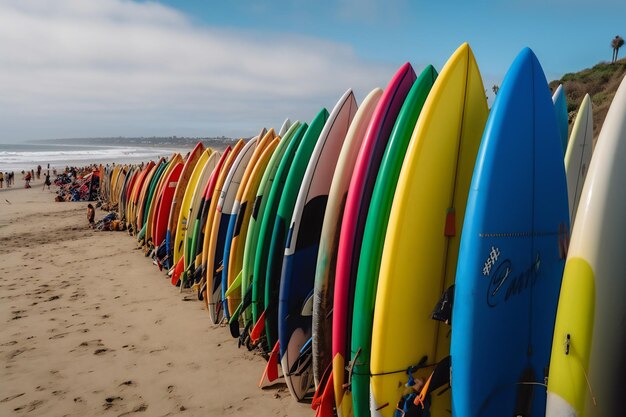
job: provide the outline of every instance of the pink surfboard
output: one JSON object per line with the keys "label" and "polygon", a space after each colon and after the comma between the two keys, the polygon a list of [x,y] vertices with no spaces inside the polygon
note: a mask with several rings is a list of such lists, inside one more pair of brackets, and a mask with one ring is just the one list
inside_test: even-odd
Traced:
{"label": "pink surfboard", "polygon": [[350,346],[349,346],[352,318],[352,305],[362,237],[371,197],[379,167],[391,132],[399,112],[410,89],[417,77],[411,65],[407,62],[394,75],[383,94],[372,117],[358,155],[349,188],[343,216],[337,259],[334,294],[332,350],[333,354],[333,379],[338,416],[345,416],[351,414],[351,398],[343,399],[346,392],[344,387],[348,374],[345,368],[349,359]]}

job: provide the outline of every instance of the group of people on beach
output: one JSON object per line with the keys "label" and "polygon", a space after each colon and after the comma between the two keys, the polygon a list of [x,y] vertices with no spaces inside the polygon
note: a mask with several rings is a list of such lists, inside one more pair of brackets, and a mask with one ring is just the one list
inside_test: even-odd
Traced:
{"label": "group of people on beach", "polygon": [[38,165],[36,173],[34,169],[23,171],[21,172],[22,174],[23,179],[25,182],[24,188],[31,188],[30,181],[35,180],[35,176],[38,180],[40,177],[41,171],[41,167],[42,166]]}
{"label": "group of people on beach", "polygon": [[6,187],[9,188],[14,184],[14,172],[0,172],[0,189],[4,188],[4,183],[6,180]]}
{"label": "group of people on beach", "polygon": [[[47,172],[42,172],[43,168],[40,164],[36,168],[29,170],[21,170],[22,179],[24,182],[24,188],[31,188],[31,181],[41,179],[42,173],[44,178],[43,187],[44,191],[47,187],[49,190],[52,183],[52,179],[50,171],[50,163],[47,167]],[[9,172],[0,172],[0,189],[4,188],[6,182],[6,188],[11,188],[15,183],[15,171]],[[64,173],[75,178],[76,178],[78,171],[84,168],[79,168],[66,166]],[[52,168],[52,175],[56,177],[57,175],[57,168]]]}
{"label": "group of people on beach", "polygon": [[57,196],[54,200],[59,202],[64,201],[91,201],[95,199],[99,186],[98,165],[89,165],[82,167],[66,167],[64,172],[60,173],[55,179],[54,184],[59,187],[57,191]]}
{"label": "group of people on beach", "polygon": [[[11,188],[11,186],[15,184],[15,174],[12,170],[11,172],[0,172],[0,189],[4,188],[5,183],[6,181],[6,188]],[[21,171],[22,178],[25,182],[24,188],[31,188],[30,183],[35,177],[35,169],[28,171]],[[36,178],[40,178],[40,174]],[[46,180],[47,183],[50,180]]]}

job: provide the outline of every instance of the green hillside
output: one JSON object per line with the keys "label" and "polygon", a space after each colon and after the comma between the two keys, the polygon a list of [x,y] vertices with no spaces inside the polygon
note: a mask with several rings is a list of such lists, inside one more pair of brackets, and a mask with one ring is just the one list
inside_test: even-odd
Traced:
{"label": "green hillside", "polygon": [[567,73],[559,80],[551,81],[549,85],[553,91],[557,88],[559,84],[563,84],[565,90],[568,106],[570,130],[581,102],[585,94],[589,93],[592,99],[594,123],[594,137],[597,138],[611,102],[621,81],[624,77],[626,73],[626,57],[614,63],[600,63],[591,68],[574,73]]}

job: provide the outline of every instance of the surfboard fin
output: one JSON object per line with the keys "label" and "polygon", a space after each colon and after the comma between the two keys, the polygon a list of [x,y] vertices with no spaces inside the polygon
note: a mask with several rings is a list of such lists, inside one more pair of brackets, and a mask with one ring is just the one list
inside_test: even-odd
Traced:
{"label": "surfboard fin", "polygon": [[311,317],[313,314],[313,290],[311,290],[309,294],[307,296],[302,306],[301,311],[301,315],[305,317]]}
{"label": "surfboard fin", "polygon": [[[252,287],[249,287],[245,294],[243,299],[235,311],[231,316],[229,323],[231,330],[231,335],[236,338],[236,337],[240,337],[239,347],[244,344],[251,350],[249,337],[249,328],[251,327],[251,323],[247,325],[244,334],[240,334],[239,329],[239,318],[243,313],[252,303]],[[244,339],[249,339],[245,342]],[[236,323],[236,329],[234,328]]]}
{"label": "surfboard fin", "polygon": [[280,365],[279,358],[280,346],[278,341],[275,345],[269,357],[268,362],[264,371],[260,382],[259,383],[259,387],[264,386],[266,381],[271,383],[279,378],[278,374]]}
{"label": "surfboard fin", "polygon": [[449,385],[450,381],[450,373],[451,357],[447,356],[438,363],[437,364],[420,391],[413,401],[413,405],[419,406],[423,409],[425,409],[430,401],[428,397],[431,393],[445,385]]}
{"label": "surfboard fin", "polygon": [[204,301],[207,289],[207,285],[205,280],[203,283],[202,279],[199,284],[199,289],[197,294],[199,302],[200,301]]}
{"label": "surfboard fin", "polygon": [[454,299],[455,284],[453,284],[443,293],[432,312],[431,317],[434,320],[440,321],[446,324],[451,325],[452,317],[452,310]]}
{"label": "surfboard fin", "polygon": [[319,386],[314,395],[311,406],[316,412],[315,417],[335,417],[334,408],[335,404],[334,385],[332,369],[332,365],[329,365],[324,373]]}
{"label": "surfboard fin", "polygon": [[249,336],[250,328],[252,324],[251,321],[244,326],[243,332],[242,330],[240,337],[239,335],[238,348],[239,348],[243,345],[244,347],[245,345],[248,350],[248,351],[252,351],[256,347],[250,343],[250,338]]}
{"label": "surfboard fin", "polygon": [[200,283],[202,282],[203,272],[203,268],[204,267],[200,266],[194,269],[193,280],[195,283]]}
{"label": "surfboard fin", "polygon": [[226,297],[230,296],[233,292],[241,287],[242,281],[242,272],[241,270],[233,282],[228,288],[225,293],[225,297]]}
{"label": "surfboard fin", "polygon": [[312,338],[310,338],[301,348],[298,356],[294,362],[289,370],[289,375],[300,375],[304,373],[311,366],[312,362]]}
{"label": "surfboard fin", "polygon": [[175,286],[179,284],[181,274],[183,273],[184,267],[184,260],[182,257],[173,269],[171,276],[171,284]]}
{"label": "surfboard fin", "polygon": [[240,337],[239,318],[241,310],[243,304],[240,303],[236,310],[232,314],[229,319],[229,326],[231,335],[234,339]]}
{"label": "surfboard fin", "polygon": [[256,324],[254,325],[250,334],[250,338],[252,343],[254,344],[258,344],[258,343],[265,331],[265,311],[263,311],[263,312],[260,316]]}

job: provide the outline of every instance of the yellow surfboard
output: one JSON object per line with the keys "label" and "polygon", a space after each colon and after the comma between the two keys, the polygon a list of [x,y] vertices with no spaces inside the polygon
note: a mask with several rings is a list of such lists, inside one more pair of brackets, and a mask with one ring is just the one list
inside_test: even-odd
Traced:
{"label": "yellow surfboard", "polygon": [[[186,229],[183,235],[183,252],[185,273],[187,272],[190,265],[196,259],[188,259],[186,258],[193,235],[194,229],[194,223],[198,213],[203,196],[204,189],[218,163],[221,156],[220,152],[214,151],[209,157],[196,184],[195,188],[189,208],[187,216]],[[183,274],[183,279],[185,278],[185,274]],[[184,286],[181,285],[181,291]]]}
{"label": "yellow surfboard", "polygon": [[197,185],[204,171],[205,166],[213,152],[211,148],[207,148],[201,155],[191,175],[181,203],[177,225],[175,238],[173,241],[173,265],[176,265],[182,256],[184,247],[183,242],[186,230],[187,230],[187,222],[191,205],[196,192]]}
{"label": "yellow surfboard", "polygon": [[120,173],[121,165],[120,167],[119,165],[114,167],[111,176],[111,185],[110,204],[117,204],[118,200],[119,194],[115,194],[117,184]]}
{"label": "yellow surfboard", "polygon": [[[253,208],[254,202],[258,188],[268,163],[274,151],[278,145],[280,138],[275,136],[272,128],[265,137],[271,133],[270,142],[265,144],[260,143],[258,149],[262,146],[264,147],[257,160],[252,167],[253,160],[251,158],[250,165],[252,168],[248,179],[245,184],[245,189],[242,193],[237,216],[237,226],[240,230],[236,230],[231,245],[229,264],[229,286],[235,282],[238,275],[242,273],[245,244],[249,223]],[[229,296],[229,311],[234,312],[238,307],[246,288],[241,288],[233,294]],[[238,281],[240,287],[242,281]]]}
{"label": "yellow surfboard", "polygon": [[626,77],[618,88],[603,125],[589,167],[578,206],[563,277],[556,318],[548,378],[547,417],[596,417],[624,415],[624,387],[626,339],[625,335],[626,309],[624,298],[626,291],[626,192],[626,83]]}
{"label": "yellow surfboard", "polygon": [[[470,46],[464,43],[454,53],[443,68],[426,101],[415,127],[400,174],[390,215],[381,264],[373,326],[371,363],[372,415],[392,417],[402,397],[415,389],[406,386],[411,376],[425,381],[435,364],[449,355],[450,327],[431,318],[431,312],[446,289],[453,284],[465,207],[475,161],[488,113],[486,98],[480,73]],[[431,412],[433,417],[450,415],[450,390],[432,395]],[[418,367],[409,377],[407,370],[412,367]]]}

